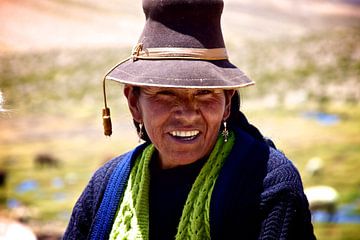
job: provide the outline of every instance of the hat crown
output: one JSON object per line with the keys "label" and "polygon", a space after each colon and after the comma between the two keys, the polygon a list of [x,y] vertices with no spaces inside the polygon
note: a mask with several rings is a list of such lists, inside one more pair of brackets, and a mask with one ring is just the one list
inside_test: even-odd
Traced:
{"label": "hat crown", "polygon": [[254,83],[243,72],[230,62],[227,56],[220,23],[224,5],[223,0],[143,0],[143,8],[146,18],[145,26],[138,43],[133,49],[131,56],[116,66],[106,75],[105,79],[138,86],[150,86],[184,88],[201,88],[212,89],[216,88],[231,89],[248,86]]}
{"label": "hat crown", "polygon": [[143,0],[143,8],[146,18],[146,24],[139,40],[145,48],[166,47],[195,48],[224,48],[225,46],[221,30],[221,16],[223,8],[223,0],[163,0],[159,1],[149,0]]}

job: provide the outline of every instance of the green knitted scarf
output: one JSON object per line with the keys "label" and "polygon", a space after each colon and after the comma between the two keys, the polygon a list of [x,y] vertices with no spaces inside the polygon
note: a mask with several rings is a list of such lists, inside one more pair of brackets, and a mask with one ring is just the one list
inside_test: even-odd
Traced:
{"label": "green knitted scarf", "polygon": [[[210,230],[209,213],[212,191],[219,173],[222,167],[224,162],[231,150],[235,140],[234,134],[231,131],[226,143],[221,135],[220,135],[214,148],[208,159],[202,168],[193,185],[186,201],[178,227],[176,236],[176,240],[191,239],[210,239]],[[112,228],[109,239],[112,240],[149,240],[149,206],[148,195],[150,178],[149,164],[155,148],[151,143],[136,160],[132,170]]]}

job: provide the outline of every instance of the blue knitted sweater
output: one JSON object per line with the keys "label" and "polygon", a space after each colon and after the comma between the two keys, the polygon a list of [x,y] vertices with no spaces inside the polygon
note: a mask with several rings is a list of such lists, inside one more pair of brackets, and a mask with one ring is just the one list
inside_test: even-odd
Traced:
{"label": "blue knitted sweater", "polygon": [[[307,200],[304,194],[300,177],[295,167],[282,153],[263,142],[257,140],[241,130],[237,128],[235,144],[219,175],[213,191],[210,208],[210,224],[211,238],[216,240],[229,239],[266,239],[283,240],[288,239],[292,240],[315,239]],[[125,187],[133,161],[145,145],[141,145],[132,151],[110,161],[96,171],[74,207],[72,215],[66,231],[63,239],[107,239],[111,230],[117,207]]]}

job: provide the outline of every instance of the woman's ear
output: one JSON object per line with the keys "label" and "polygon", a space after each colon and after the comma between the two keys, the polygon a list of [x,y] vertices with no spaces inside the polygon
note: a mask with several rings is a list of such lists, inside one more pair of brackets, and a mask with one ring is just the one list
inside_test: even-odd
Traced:
{"label": "woman's ear", "polygon": [[231,108],[231,100],[235,92],[235,90],[226,90],[224,91],[225,97],[225,108],[223,117],[223,121],[228,120],[226,119],[230,116]]}
{"label": "woman's ear", "polygon": [[139,123],[142,123],[142,118],[141,109],[139,104],[140,88],[129,85],[125,85],[124,90],[124,95],[126,96],[128,104],[128,106],[134,120]]}

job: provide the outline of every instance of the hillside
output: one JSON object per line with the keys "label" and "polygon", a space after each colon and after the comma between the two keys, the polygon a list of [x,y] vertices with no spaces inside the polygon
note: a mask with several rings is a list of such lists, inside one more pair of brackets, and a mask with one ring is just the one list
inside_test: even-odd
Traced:
{"label": "hillside", "polygon": [[[87,1],[83,0],[2,0],[0,11],[0,53],[48,51],[50,49],[58,49],[113,46],[124,46],[128,47],[134,45],[142,29],[144,19],[141,9],[141,1],[121,0],[98,1],[94,0]],[[356,1],[334,1],[308,0],[302,1],[276,0],[261,0],[256,2],[248,0],[226,0],[223,18],[224,34],[226,39],[238,38],[245,39],[249,38],[254,39],[272,38],[280,36],[295,37],[311,31],[316,31],[323,28],[329,28],[353,25],[360,20],[360,9]]]}

